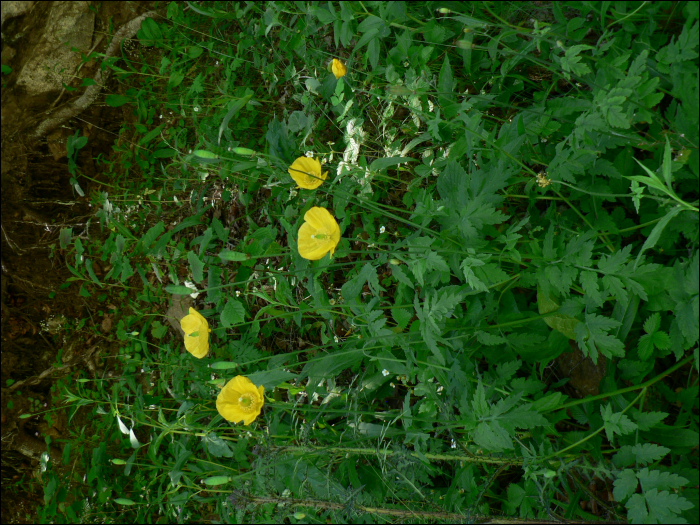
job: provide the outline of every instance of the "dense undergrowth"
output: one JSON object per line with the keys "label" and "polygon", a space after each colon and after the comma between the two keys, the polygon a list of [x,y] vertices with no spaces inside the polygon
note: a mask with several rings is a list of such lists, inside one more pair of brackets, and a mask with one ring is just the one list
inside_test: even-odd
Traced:
{"label": "dense undergrowth", "polygon": [[[47,466],[43,521],[197,522],[379,522],[474,521],[486,517],[660,523],[698,520],[698,5],[693,3],[605,2],[505,3],[477,2],[169,3],[166,17],[145,21],[127,59],[111,63],[120,88],[105,95],[105,104],[130,108],[112,157],[96,159],[106,172],[92,198],[106,236],[99,240],[65,230],[60,239],[81,294],[116,306],[119,375],[70,383],[64,393],[70,408],[92,409],[95,440],[76,433],[66,453],[82,456],[87,479],[73,486]],[[264,389],[264,406],[251,425],[229,423],[216,409],[221,388],[239,374]],[[299,231],[310,208],[325,208],[341,234],[332,257],[305,258]],[[207,337],[205,324],[183,338],[165,317],[190,306],[207,319],[209,354],[199,359],[185,350],[185,337]],[[299,157],[316,157],[327,176],[315,189],[298,188],[288,169]],[[79,169],[81,138],[69,146],[76,185],[86,186]],[[568,381],[584,363],[593,371],[585,387]]]}

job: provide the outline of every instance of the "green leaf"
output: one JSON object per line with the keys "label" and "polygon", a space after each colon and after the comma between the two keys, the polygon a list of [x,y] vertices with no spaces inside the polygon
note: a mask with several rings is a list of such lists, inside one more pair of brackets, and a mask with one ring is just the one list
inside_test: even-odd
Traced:
{"label": "green leaf", "polygon": [[672,185],[672,171],[671,167],[672,159],[672,155],[671,148],[668,136],[665,136],[666,142],[664,150],[664,155],[661,170],[668,188],[672,192],[674,192]]}
{"label": "green leaf", "polygon": [[208,486],[217,486],[225,484],[231,482],[233,478],[230,476],[221,475],[219,476],[213,476],[205,478],[202,481]]}
{"label": "green leaf", "polygon": [[151,245],[165,230],[165,226],[163,221],[159,221],[156,225],[152,226],[141,239],[140,243],[142,251],[146,252]]}
{"label": "green leaf", "polygon": [[414,285],[412,280],[408,276],[399,265],[391,265],[392,274],[397,280],[399,282],[404,284],[414,290]]}
{"label": "green leaf", "polygon": [[165,125],[161,124],[152,130],[139,140],[138,143],[140,145],[144,145],[148,143],[155,138],[159,136],[161,132]]}
{"label": "green leaf", "polygon": [[164,288],[168,293],[176,295],[189,295],[194,292],[192,289],[186,286],[180,285],[168,285]]}
{"label": "green leaf", "polygon": [[211,368],[213,369],[220,370],[225,370],[235,368],[239,366],[238,363],[230,362],[220,361],[211,364]]}
{"label": "green leaf", "polygon": [[586,270],[587,271],[581,271],[580,277],[580,281],[586,295],[592,299],[595,304],[599,307],[603,305],[604,299],[600,292],[598,282],[598,276],[595,272]]}
{"label": "green leaf", "polygon": [[660,315],[658,312],[649,316],[645,322],[643,326],[646,333],[651,334],[655,332],[659,329],[660,325]]}
{"label": "green leaf", "polygon": [[218,303],[222,295],[221,282],[221,278],[223,270],[222,268],[218,266],[210,265],[208,269],[207,299],[208,302],[214,303]]}
{"label": "green leaf", "polygon": [[689,480],[674,473],[668,472],[664,472],[657,470],[650,470],[647,468],[643,468],[636,474],[642,486],[643,491],[647,491],[655,489],[666,490],[679,488],[688,483]]}
{"label": "green leaf", "polygon": [[389,158],[381,158],[377,159],[371,163],[369,167],[371,171],[380,171],[389,167],[408,162],[414,162],[417,160],[409,157],[391,157]]}
{"label": "green leaf", "polygon": [[[582,322],[578,319],[564,314],[555,313],[544,318],[545,323],[551,328],[561,333],[570,339],[575,340],[576,336],[575,329]],[[542,315],[558,311],[560,307],[559,303],[550,296],[543,293],[539,286],[537,296],[539,313]]]}
{"label": "green leaf", "polygon": [[475,274],[473,268],[483,267],[485,263],[479,259],[471,257],[466,257],[462,262],[459,269],[462,269],[465,281],[474,291],[487,292],[488,288]]}
{"label": "green leaf", "polygon": [[497,421],[481,421],[478,425],[474,433],[473,438],[475,444],[487,450],[494,452],[499,452],[506,450],[513,449],[513,443],[508,431],[501,426]]}
{"label": "green leaf", "polygon": [[130,506],[136,504],[133,500],[126,498],[116,498],[115,497],[114,502],[121,505],[126,505]]}
{"label": "green leaf", "polygon": [[61,228],[59,236],[59,241],[61,249],[67,249],[71,242],[72,238],[72,228]]}
{"label": "green leaf", "polygon": [[232,101],[229,106],[229,109],[224,118],[219,128],[218,135],[218,144],[221,145],[221,138],[224,131],[227,127],[230,121],[253,97],[253,92],[247,94],[241,98],[237,100]]}
{"label": "green leaf", "polygon": [[652,338],[652,334],[646,334],[639,338],[638,349],[639,360],[645,361],[649,359],[653,352],[654,346]]}
{"label": "green leaf", "polygon": [[638,443],[634,446],[626,445],[622,446],[618,452],[613,457],[614,464],[619,467],[627,467],[635,464],[644,465],[658,461],[667,455],[671,450],[653,443]]}
{"label": "green leaf", "polygon": [[372,293],[376,296],[381,292],[386,290],[378,283],[378,276],[376,268],[370,263],[365,263],[360,272],[352,279],[346,282],[342,287],[342,297],[346,300],[354,299],[359,294],[366,283],[367,283]]}
{"label": "green leaf", "polygon": [[658,331],[651,335],[653,342],[655,347],[661,350],[667,350],[671,348],[671,342],[670,338],[668,334],[662,331]]}
{"label": "green leaf", "polygon": [[272,370],[268,370],[256,372],[248,375],[247,377],[257,386],[264,386],[265,391],[269,391],[281,384],[297,377],[297,374],[281,369],[274,369]]}
{"label": "green leaf", "polygon": [[644,493],[644,497],[649,513],[644,523],[658,523],[662,524],[671,523],[679,523],[681,519],[679,515],[682,511],[692,509],[694,505],[685,498],[676,494],[672,494],[668,491],[659,491],[656,489],[652,489]]}
{"label": "green leaf", "polygon": [[642,254],[647,250],[654,247],[660,238],[663,231],[669,222],[677,215],[684,210],[682,207],[675,207],[668,212],[654,227],[645,241],[635,261],[634,267],[635,271],[640,262]]}
{"label": "green leaf", "polygon": [[233,298],[229,298],[222,312],[220,317],[222,325],[227,328],[244,322],[245,314],[245,309],[241,302]]}
{"label": "green leaf", "polygon": [[153,337],[157,339],[161,339],[167,332],[167,325],[162,324],[157,320],[152,323],[151,329],[151,333]]}
{"label": "green leaf", "polygon": [[187,255],[188,260],[192,272],[193,280],[197,283],[201,283],[204,277],[204,273],[203,272],[204,268],[204,264],[194,252],[195,251],[189,251]]}
{"label": "green leaf", "polygon": [[619,473],[617,478],[614,483],[613,495],[616,501],[623,501],[633,494],[634,494],[638,486],[638,480],[634,471],[630,469],[626,469]]}
{"label": "green leaf", "polygon": [[224,250],[217,255],[223,260],[232,261],[244,261],[249,259],[252,257],[248,254],[234,251]]}
{"label": "green leaf", "polygon": [[429,251],[425,255],[408,262],[410,268],[420,285],[425,286],[424,278],[426,273],[432,270],[436,270],[444,272],[449,272],[449,268],[444,258],[435,251]]}
{"label": "green leaf", "polygon": [[[210,454],[215,457],[233,457],[233,453],[227,442],[222,439],[213,433],[207,433],[202,440],[207,446],[207,448]],[[223,478],[231,479],[224,476],[219,476]],[[225,484],[227,481],[223,481]]]}
{"label": "green leaf", "polygon": [[614,443],[614,434],[625,435],[634,432],[638,428],[637,424],[630,420],[626,415],[621,412],[613,413],[611,404],[609,403],[606,405],[600,407],[600,411],[603,418],[606,435],[610,443]]}
{"label": "green leaf", "polygon": [[594,364],[597,364],[598,351],[609,358],[616,357],[624,357],[625,353],[624,348],[624,344],[614,336],[606,333],[612,329],[620,326],[620,322],[606,317],[592,314],[585,313],[585,322],[577,325],[574,330],[579,347],[584,354],[591,358]]}
{"label": "green leaf", "polygon": [[105,101],[108,106],[115,107],[120,107],[126,103],[131,102],[131,98],[123,95],[107,95]]}

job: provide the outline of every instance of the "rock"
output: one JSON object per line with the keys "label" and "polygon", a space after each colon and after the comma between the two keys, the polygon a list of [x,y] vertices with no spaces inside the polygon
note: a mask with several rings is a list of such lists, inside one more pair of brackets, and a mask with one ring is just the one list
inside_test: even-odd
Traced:
{"label": "rock", "polygon": [[80,54],[70,50],[73,47],[84,53],[88,52],[91,45],[95,19],[94,13],[90,11],[88,1],[72,1],[52,3],[47,13],[47,21],[42,35],[32,50],[22,51],[22,55],[31,57],[24,65],[18,75],[17,85],[24,88],[28,95],[35,96],[62,89],[62,84],[71,84],[81,59]]}
{"label": "rock", "polygon": [[166,319],[173,329],[183,338],[185,334],[180,325],[180,320],[188,314],[189,308],[192,304],[192,298],[188,295],[171,295],[172,303],[165,315]]}

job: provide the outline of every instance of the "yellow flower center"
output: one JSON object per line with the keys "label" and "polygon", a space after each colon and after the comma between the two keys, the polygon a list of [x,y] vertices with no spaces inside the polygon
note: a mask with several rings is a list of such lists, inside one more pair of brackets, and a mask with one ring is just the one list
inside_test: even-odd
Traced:
{"label": "yellow flower center", "polygon": [[253,410],[255,402],[254,396],[250,393],[246,393],[239,397],[238,401],[241,408],[242,409],[247,412],[251,412]]}

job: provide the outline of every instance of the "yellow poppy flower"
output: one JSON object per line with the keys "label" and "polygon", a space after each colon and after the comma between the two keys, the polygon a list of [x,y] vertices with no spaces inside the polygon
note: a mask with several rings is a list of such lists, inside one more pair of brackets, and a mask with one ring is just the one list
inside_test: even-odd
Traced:
{"label": "yellow poppy flower", "polygon": [[219,414],[227,420],[236,423],[242,421],[244,425],[248,425],[254,421],[259,415],[264,404],[264,388],[262,385],[258,387],[249,379],[243,376],[237,376],[227,383],[218,395],[216,405]]}
{"label": "yellow poppy flower", "polygon": [[327,177],[328,171],[322,173],[320,160],[306,157],[298,157],[289,168],[288,171],[299,187],[306,189],[315,189],[319,187]]}
{"label": "yellow poppy flower", "polygon": [[209,333],[211,330],[206,319],[197,311],[190,307],[189,314],[180,320],[181,327],[185,333],[184,339],[186,349],[195,357],[200,359],[206,356],[209,350]]}
{"label": "yellow poppy flower", "polygon": [[338,59],[334,58],[331,65],[331,69],[337,80],[347,74],[347,68],[345,64]]}
{"label": "yellow poppy flower", "polygon": [[330,251],[331,258],[340,239],[340,229],[338,224],[332,215],[325,208],[319,207],[313,207],[305,213],[304,219],[305,221],[300,227],[297,241],[299,254],[304,258],[311,260],[318,260],[322,258]]}

